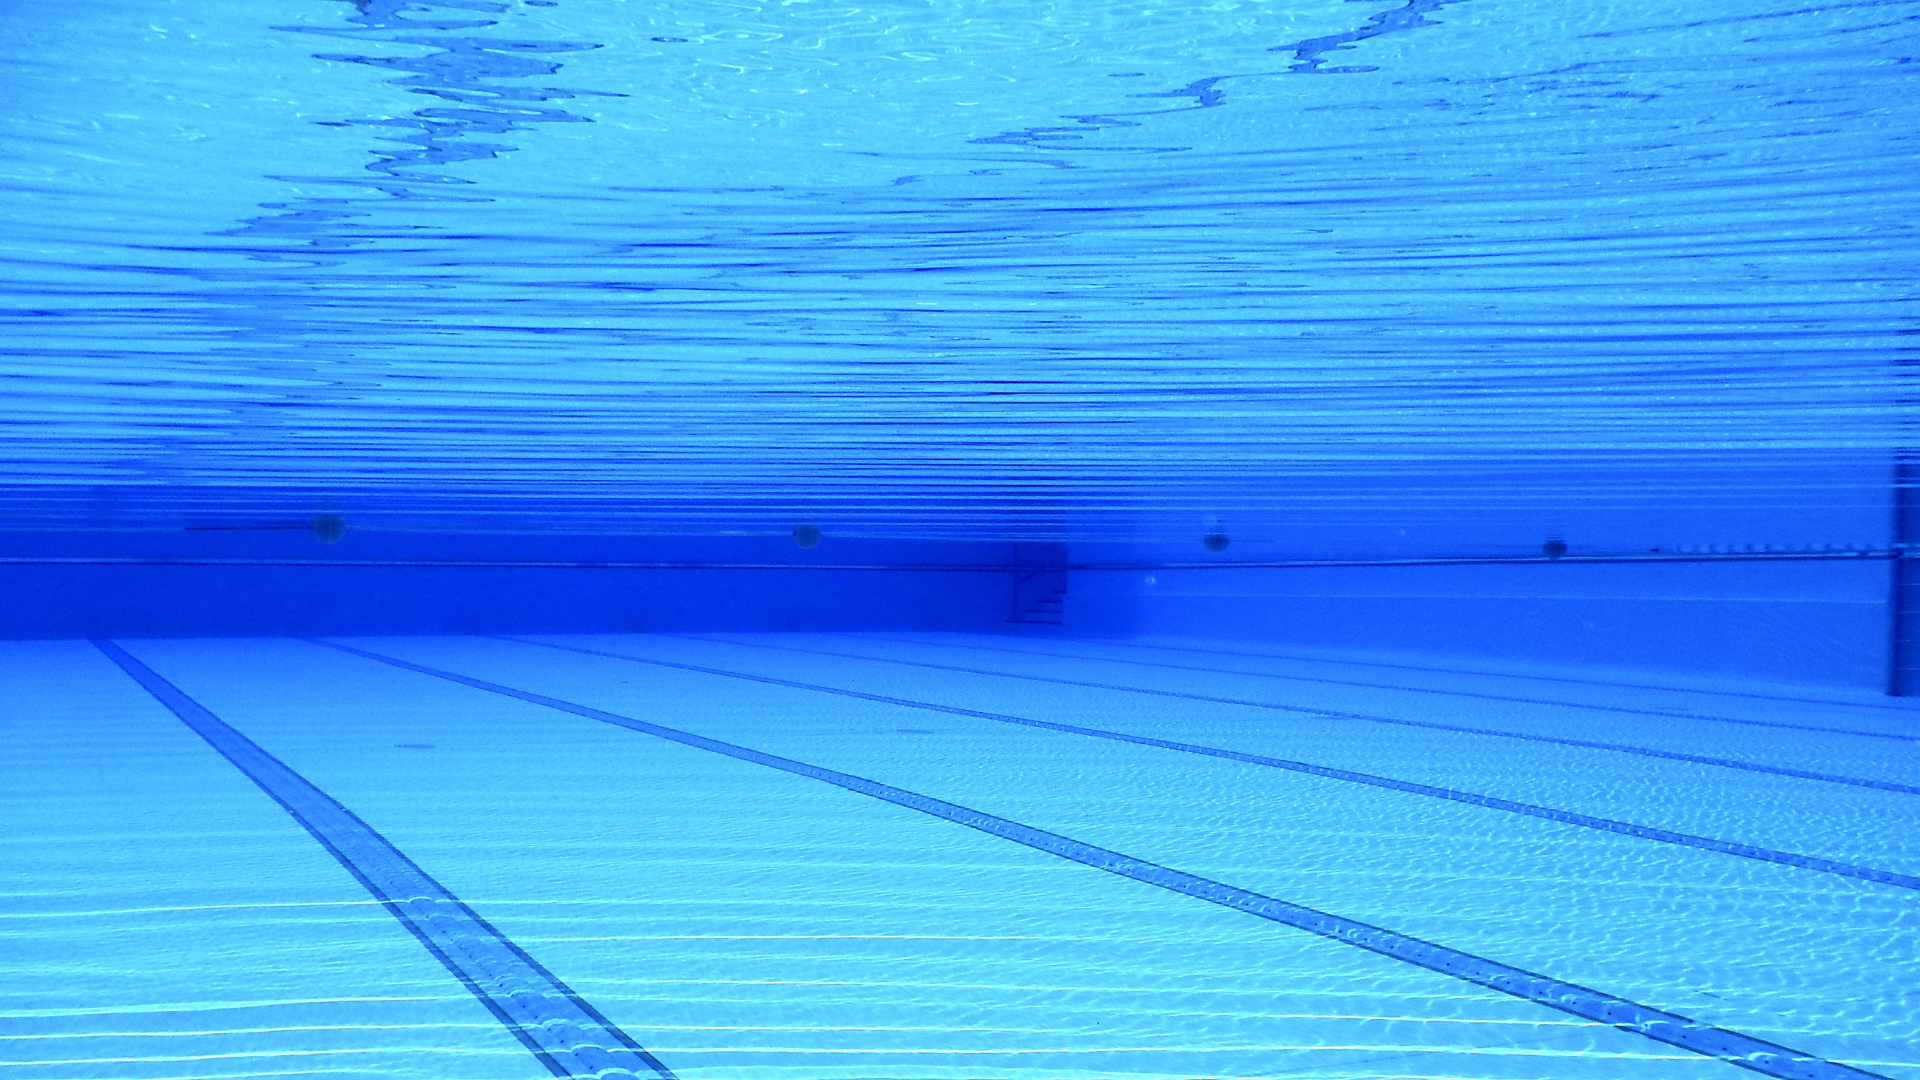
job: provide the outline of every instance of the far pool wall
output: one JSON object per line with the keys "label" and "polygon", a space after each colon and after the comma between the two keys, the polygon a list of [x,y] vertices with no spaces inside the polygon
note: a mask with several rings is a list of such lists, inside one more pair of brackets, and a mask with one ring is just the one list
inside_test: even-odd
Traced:
{"label": "far pool wall", "polygon": [[1004,630],[1011,596],[1011,544],[908,542],[829,537],[816,548],[802,549],[786,536],[679,538],[350,533],[336,544],[321,544],[305,529],[291,530],[168,530],[55,534],[0,533],[0,598],[0,638],[223,636],[928,629],[985,632]]}
{"label": "far pool wall", "polygon": [[[1862,558],[1837,561],[1603,564],[1543,561],[1527,564],[1323,568],[1081,569],[1071,575],[1064,632],[1090,636],[1167,635],[1333,650],[1394,650],[1446,654],[1482,661],[1623,667],[1670,673],[1882,690],[1888,685],[1892,635],[1891,566],[1885,559]],[[1086,545],[1073,550],[1074,563],[1149,562],[1169,554]]]}

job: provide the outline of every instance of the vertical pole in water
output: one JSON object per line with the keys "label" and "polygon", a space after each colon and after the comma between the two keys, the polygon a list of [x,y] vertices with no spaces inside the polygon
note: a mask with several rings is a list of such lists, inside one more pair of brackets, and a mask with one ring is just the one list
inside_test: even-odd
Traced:
{"label": "vertical pole in water", "polygon": [[1897,696],[1910,695],[1920,688],[1920,642],[1915,641],[1916,620],[1920,618],[1920,559],[1908,558],[1907,544],[1919,525],[1913,487],[1915,468],[1904,451],[1896,459],[1890,583],[1891,626],[1889,694]]}
{"label": "vertical pole in water", "polygon": [[1895,360],[1894,427],[1896,442],[1894,451],[1890,598],[1891,620],[1889,695],[1904,696],[1920,692],[1920,600],[1920,557],[1920,551],[1908,550],[1920,534],[1920,461],[1910,443],[1911,425],[1906,411],[1912,400],[1905,382],[1920,373],[1913,349],[1901,349]]}

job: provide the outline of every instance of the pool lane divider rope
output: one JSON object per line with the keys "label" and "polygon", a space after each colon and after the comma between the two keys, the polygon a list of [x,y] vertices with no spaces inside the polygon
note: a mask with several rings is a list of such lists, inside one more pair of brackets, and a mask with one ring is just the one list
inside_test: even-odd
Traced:
{"label": "pool lane divider rope", "polygon": [[841,688],[521,638],[503,637],[499,640],[836,695],[892,705],[1011,724],[1236,761],[1472,805],[1598,830],[1920,891],[1920,877],[1805,855],[1697,836],[1484,795],[1298,761],[1083,726],[903,699]]}
{"label": "pool lane divider rope", "polygon": [[[848,654],[827,654],[884,663],[888,662],[995,677],[1248,707],[1326,718],[1353,720],[1593,749],[1901,793],[1920,795],[1920,787],[1891,781],[1854,777],[1629,745],[1389,717],[1259,701],[1062,678],[1020,674],[918,661],[894,661]],[[712,643],[711,639],[687,638]],[[529,640],[524,643],[548,644]]]}
{"label": "pool lane divider rope", "polygon": [[556,1077],[604,1080],[675,1080],[668,1068],[421,868],[366,822],[110,640],[94,640],[95,646],[288,812],[408,930]]}
{"label": "pool lane divider rope", "polygon": [[679,744],[821,782],[963,826],[1108,873],[1252,915],[1466,981],[1781,1080],[1888,1080],[1883,1076],[1625,999],[1392,931],[1197,876],[957,804],[816,765],[335,642],[303,639],[335,650],[476,689],[639,732]]}

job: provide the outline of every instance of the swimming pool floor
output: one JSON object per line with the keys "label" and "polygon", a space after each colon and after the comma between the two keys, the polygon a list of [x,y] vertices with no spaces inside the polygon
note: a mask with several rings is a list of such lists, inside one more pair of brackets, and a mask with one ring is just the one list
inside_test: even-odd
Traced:
{"label": "swimming pool floor", "polygon": [[924,634],[0,642],[5,882],[0,884],[0,1078],[409,1077],[679,1076],[687,1080],[983,1078],[1670,1078],[1769,1075],[1920,1077],[1919,723],[1902,701],[1460,671],[1440,662],[1306,658],[1274,646]]}

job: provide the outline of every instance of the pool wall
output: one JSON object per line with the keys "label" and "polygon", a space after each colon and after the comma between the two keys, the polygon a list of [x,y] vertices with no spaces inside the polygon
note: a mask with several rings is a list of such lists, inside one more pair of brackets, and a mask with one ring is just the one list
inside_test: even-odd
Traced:
{"label": "pool wall", "polygon": [[322,544],[304,528],[4,535],[0,547],[0,638],[677,631],[682,630],[999,629],[1008,617],[1014,544],[837,540],[829,547],[803,550],[786,537],[639,538],[515,535],[350,534],[337,544]]}
{"label": "pool wall", "polygon": [[[1082,571],[1074,576],[1066,629],[1071,632],[1221,638],[1313,648],[1441,653],[1487,661],[1630,667],[1699,675],[1878,689],[1887,687],[1893,626],[1891,567],[1886,558],[1856,557],[1835,559],[1620,563],[1566,561],[1495,564]],[[1091,563],[1120,563],[1122,553],[1082,544],[1075,555]]]}
{"label": "pool wall", "polygon": [[807,551],[785,537],[647,538],[489,535],[359,534],[330,545],[290,529],[10,534],[0,557],[0,635],[8,638],[730,630],[923,630],[1213,638],[1314,649],[1424,652],[1470,656],[1480,661],[1605,666],[1871,689],[1887,688],[1895,630],[1893,565],[1884,552],[1800,557],[1720,555],[1639,562],[1515,556],[1509,561],[1317,567],[1206,553],[1198,544],[1034,544],[838,539]]}

